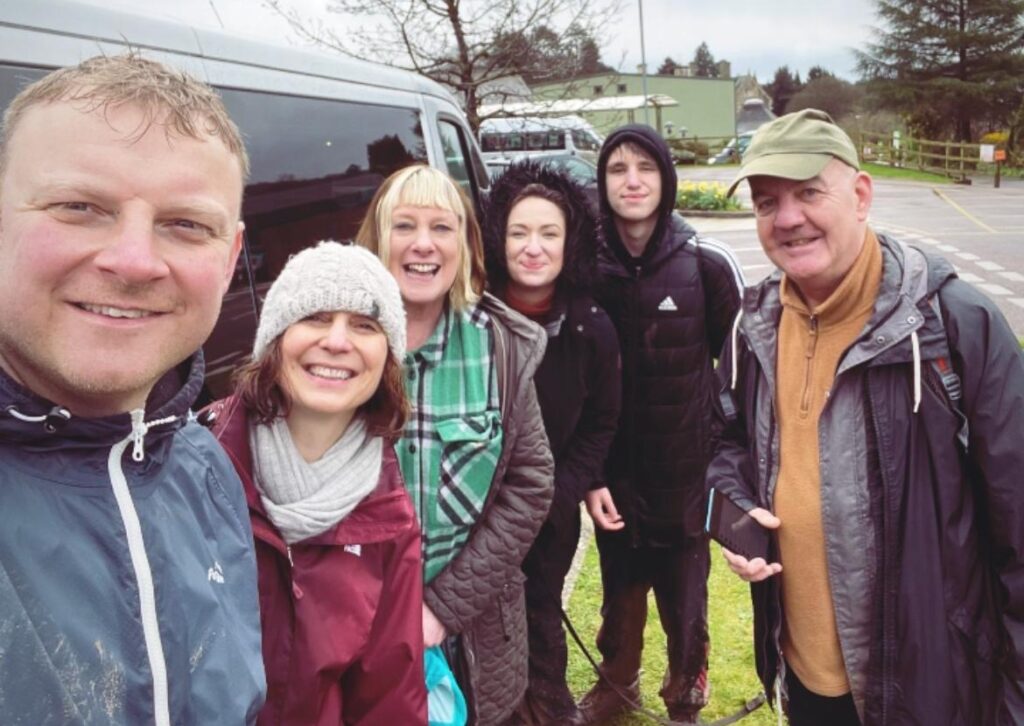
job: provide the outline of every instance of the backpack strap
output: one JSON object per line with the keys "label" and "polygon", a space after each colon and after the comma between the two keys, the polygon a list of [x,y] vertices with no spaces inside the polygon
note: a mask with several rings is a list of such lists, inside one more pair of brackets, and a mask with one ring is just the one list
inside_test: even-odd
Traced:
{"label": "backpack strap", "polygon": [[948,337],[946,333],[942,311],[939,290],[930,295],[927,299],[935,314],[938,323],[942,331],[942,355],[931,360],[929,367],[932,372],[932,378],[938,381],[939,386],[934,386],[943,397],[951,411],[960,422],[957,438],[964,452],[968,451],[969,433],[969,426],[968,421],[962,410],[962,387],[960,377],[953,368]]}

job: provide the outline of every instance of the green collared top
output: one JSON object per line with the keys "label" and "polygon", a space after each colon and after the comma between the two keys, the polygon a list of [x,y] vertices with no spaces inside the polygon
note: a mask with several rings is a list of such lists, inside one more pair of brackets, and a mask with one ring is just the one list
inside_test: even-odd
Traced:
{"label": "green collared top", "polygon": [[405,384],[412,411],[397,447],[399,462],[423,532],[424,581],[429,582],[464,547],[472,527],[482,513],[502,449],[502,427],[491,319],[480,307],[472,306],[462,311],[452,311],[447,306],[430,338],[418,349],[407,354],[404,360]]}

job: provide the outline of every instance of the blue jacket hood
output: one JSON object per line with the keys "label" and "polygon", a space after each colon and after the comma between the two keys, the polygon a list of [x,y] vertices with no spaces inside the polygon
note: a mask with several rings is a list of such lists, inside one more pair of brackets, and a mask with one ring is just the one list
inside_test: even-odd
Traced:
{"label": "blue jacket hood", "polygon": [[[76,417],[57,402],[50,401],[23,387],[0,368],[0,438],[31,450],[98,449],[104,457],[110,446],[128,436],[132,429],[131,416],[127,413],[96,418]],[[153,429],[146,437],[147,458],[151,453],[157,457],[158,442],[183,425],[202,388],[205,371],[203,354],[201,350],[165,374],[154,387],[146,403],[144,420],[149,421],[174,417],[174,421]]]}

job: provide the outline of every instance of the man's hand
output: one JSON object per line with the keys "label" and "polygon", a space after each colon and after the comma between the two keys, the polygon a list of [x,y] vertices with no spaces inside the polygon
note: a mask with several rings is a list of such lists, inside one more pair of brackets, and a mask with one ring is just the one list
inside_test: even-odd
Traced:
{"label": "man's hand", "polygon": [[445,627],[437,618],[425,603],[422,606],[423,628],[424,646],[428,648],[439,645],[443,642],[447,635]]}
{"label": "man's hand", "polygon": [[626,525],[618,512],[608,486],[587,492],[585,496],[587,510],[595,525],[602,530],[611,531],[620,530]]}
{"label": "man's hand", "polygon": [[[734,553],[723,547],[722,551],[730,569],[742,579],[748,582],[759,582],[782,571],[782,565],[778,563],[768,563],[760,557],[749,560],[742,556]],[[754,508],[747,513],[763,526],[769,529],[776,529],[780,526],[781,522],[777,517],[767,510],[762,508]]]}

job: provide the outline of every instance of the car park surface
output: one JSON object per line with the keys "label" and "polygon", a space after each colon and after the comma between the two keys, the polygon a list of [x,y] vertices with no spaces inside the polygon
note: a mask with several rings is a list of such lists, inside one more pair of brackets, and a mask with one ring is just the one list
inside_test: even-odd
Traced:
{"label": "car park surface", "polygon": [[[968,186],[875,179],[871,223],[874,229],[943,256],[953,263],[962,279],[975,285],[998,304],[1018,338],[1024,338],[1024,181],[1004,180],[1001,189],[992,188],[990,179]],[[758,281],[774,269],[760,248],[753,217],[737,219],[713,219],[694,216],[687,218],[698,230],[729,245],[741,263],[748,285]],[[679,169],[679,177],[694,181],[717,181],[729,184],[736,174],[736,168],[699,167]],[[746,208],[750,208],[749,191],[745,183],[736,191]]]}

